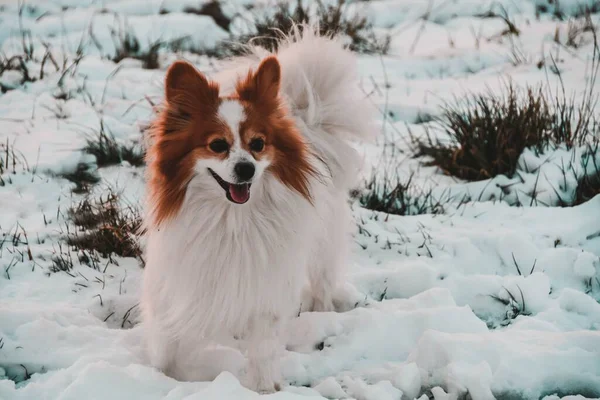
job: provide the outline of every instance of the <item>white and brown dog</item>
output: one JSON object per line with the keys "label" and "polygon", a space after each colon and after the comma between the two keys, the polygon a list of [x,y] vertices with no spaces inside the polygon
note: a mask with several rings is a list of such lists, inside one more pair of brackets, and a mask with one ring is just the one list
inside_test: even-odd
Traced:
{"label": "white and brown dog", "polygon": [[200,367],[193,367],[199,349],[235,337],[243,341],[248,360],[245,374],[240,377],[247,387],[262,392],[275,391],[280,378],[277,362],[282,345],[279,335],[283,324],[298,313],[301,291],[308,281],[312,295],[312,310],[333,310],[332,295],[344,266],[351,222],[346,194],[357,177],[359,165],[356,153],[345,141],[351,138],[368,138],[373,132],[368,105],[356,85],[355,57],[336,41],[316,35],[314,29],[306,28],[281,39],[276,55],[259,48],[250,48],[251,56],[234,59],[229,69],[210,80],[188,63],[179,61],[170,66],[166,76],[164,108],[154,124],[152,144],[148,152],[148,181],[145,226],[147,230],[147,258],[141,303],[150,362],[172,377],[182,380],[200,380],[206,377]]}

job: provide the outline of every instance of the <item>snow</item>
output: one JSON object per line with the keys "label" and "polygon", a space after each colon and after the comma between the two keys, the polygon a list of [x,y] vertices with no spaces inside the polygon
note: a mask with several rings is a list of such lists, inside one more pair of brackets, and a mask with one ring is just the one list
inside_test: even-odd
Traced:
{"label": "snow", "polygon": [[[412,179],[447,204],[440,215],[391,216],[352,205],[357,226],[348,273],[335,299],[339,313],[302,312],[288,327],[283,368],[286,384],[277,394],[262,396],[243,388],[234,374],[244,362],[238,350],[223,348],[208,349],[207,360],[227,369],[208,382],[178,382],[149,367],[143,352],[137,304],[142,271],[136,259],[113,256],[92,269],[64,241],[65,234],[76,229],[68,220],[66,211],[83,197],[63,175],[84,167],[101,178],[90,195],[100,197],[110,188],[120,192],[125,203],[138,205],[144,193],[143,168],[123,164],[98,169],[95,157],[83,151],[87,141],[102,129],[124,145],[141,145],[155,106],[161,102],[164,71],[174,59],[187,58],[209,75],[219,71],[220,61],[208,56],[229,35],[208,16],[185,13],[186,7],[198,7],[204,2],[185,0],[54,0],[28,0],[19,19],[17,1],[0,4],[0,61],[22,52],[21,27],[30,31],[34,58],[26,62],[33,81],[24,82],[24,74],[12,68],[0,74],[0,164],[3,170],[0,179],[0,399],[251,399],[261,397],[284,400],[313,398],[383,400],[474,398],[577,399],[600,397],[600,196],[575,207],[556,207],[572,201],[578,180],[600,161],[600,153],[584,148],[553,147],[539,155],[528,149],[521,155],[515,178],[500,176],[481,182],[464,182],[441,174],[410,157],[409,134],[422,135],[427,121],[440,114],[444,103],[473,92],[498,91],[509,79],[515,84],[559,86],[559,77],[537,64],[556,60],[566,94],[580,96],[589,81],[593,43],[589,32],[582,35],[578,48],[565,47],[569,22],[551,19],[556,6],[567,16],[579,14],[581,2],[455,0],[451,1],[384,0],[352,3],[348,10],[369,17],[379,33],[392,35],[388,56],[359,55],[360,86],[380,111],[381,134],[375,145],[356,144],[365,157],[365,178],[374,173]],[[145,69],[142,61],[128,57],[113,63],[119,41],[126,34],[136,37],[142,53],[159,41],[158,69]],[[271,10],[269,1],[225,1],[223,12],[233,18],[231,30],[246,30],[248,15]],[[507,26],[499,16],[506,12],[522,33],[516,38],[501,34]],[[50,271],[56,257],[73,260],[74,268],[66,273]],[[52,49],[58,68],[44,58],[44,43]],[[518,64],[511,58],[516,46],[524,59]]]}

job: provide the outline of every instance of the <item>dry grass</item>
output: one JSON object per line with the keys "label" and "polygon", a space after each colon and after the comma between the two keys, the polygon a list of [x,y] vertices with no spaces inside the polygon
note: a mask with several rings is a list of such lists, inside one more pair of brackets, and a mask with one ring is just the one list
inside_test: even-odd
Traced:
{"label": "dry grass", "polygon": [[116,52],[112,60],[113,62],[117,63],[126,58],[133,58],[141,61],[143,69],[157,69],[160,67],[159,62],[159,50],[166,44],[160,41],[153,42],[146,51],[141,51],[141,47],[138,39],[128,31],[120,32],[116,30],[111,30],[111,36],[115,45]]}
{"label": "dry grass", "polygon": [[[309,6],[303,4],[301,0],[297,0],[294,7],[289,2],[281,1],[275,6],[276,10],[273,14],[255,18],[254,22],[256,29],[256,33],[235,38],[237,43],[247,43],[251,41],[256,44],[272,51],[276,50],[281,34],[290,32],[295,24],[318,23],[320,34],[326,36],[335,36],[342,35],[348,37],[350,41],[349,48],[354,51],[362,53],[387,53],[389,46],[389,38],[377,38],[371,25],[366,18],[358,15],[349,15],[346,9],[347,5],[346,0],[338,0],[336,4],[325,4],[320,1],[316,1],[316,16],[312,16]],[[228,52],[235,54],[245,51],[244,49],[230,44]]]}
{"label": "dry grass", "polygon": [[595,34],[596,28],[593,23],[591,16],[588,12],[583,18],[575,19],[571,19],[568,21],[566,46],[577,48],[585,44],[585,34],[592,33],[590,34]]}
{"label": "dry grass", "polygon": [[557,0],[546,0],[544,1],[538,1],[536,5],[536,14],[542,14],[551,13],[553,17],[559,20],[564,20],[570,17],[579,18],[588,14],[594,14],[600,12],[600,1],[596,0],[588,4],[582,1],[578,7],[565,8],[561,6],[561,1]]}
{"label": "dry grass", "polygon": [[0,143],[0,187],[4,186],[12,183],[11,175],[15,175],[19,173],[30,172],[29,166],[23,155],[17,151],[7,138],[5,143]]}
{"label": "dry grass", "polygon": [[110,190],[106,195],[98,199],[85,198],[69,210],[70,221],[79,229],[75,232],[67,235],[67,243],[77,250],[82,250],[105,257],[116,256],[141,258],[142,254],[137,238],[141,225],[140,211],[132,206],[122,206],[118,195]]}
{"label": "dry grass", "polygon": [[[180,51],[183,45],[189,38],[187,36],[167,41],[158,39],[150,43],[147,49],[143,49],[138,38],[137,38],[126,24],[122,27],[111,28],[111,35],[116,51],[112,59],[113,62],[118,63],[122,60],[128,58],[139,60],[142,64],[142,68],[147,69],[156,69],[160,68],[160,61],[159,57],[161,50],[166,50],[174,52]],[[199,50],[196,50],[197,53],[203,53]]]}
{"label": "dry grass", "polygon": [[99,182],[100,180],[99,176],[96,173],[91,167],[91,166],[85,163],[79,163],[76,168],[75,171],[66,173],[59,174],[59,176],[68,180],[75,184],[75,188],[73,189],[73,193],[77,194],[81,194],[89,192],[91,186]]}
{"label": "dry grass", "polygon": [[215,22],[218,25],[225,30],[229,31],[231,19],[225,15],[223,11],[221,6],[221,2],[217,0],[212,0],[195,7],[189,6],[184,8],[183,12],[192,14],[210,16]]}
{"label": "dry grass", "polygon": [[518,159],[525,148],[531,148],[540,153],[544,152],[548,147],[563,144],[569,148],[586,143],[589,138],[600,134],[593,110],[597,98],[592,94],[580,104],[563,96],[553,98],[542,88],[531,88],[519,89],[509,83],[500,94],[490,92],[468,96],[463,100],[458,100],[445,106],[442,118],[436,122],[450,140],[444,142],[430,132],[425,139],[414,139],[416,155],[428,157],[427,165],[435,165],[445,173],[469,181],[484,180],[501,174],[512,176],[516,169]]}
{"label": "dry grass", "polygon": [[587,156],[583,158],[584,162],[584,168],[589,172],[580,178],[577,188],[575,192],[574,205],[582,204],[600,194],[600,165],[597,161],[597,155],[600,154],[600,141],[598,141],[588,144],[586,150]]}
{"label": "dry grass", "polygon": [[437,214],[444,213],[445,209],[443,201],[433,196],[431,189],[427,190],[418,187],[413,180],[415,175],[408,176],[408,179],[392,178],[375,174],[366,184],[365,189],[359,192],[354,195],[359,201],[362,207],[375,211],[398,215],[408,215]]}
{"label": "dry grass", "polygon": [[103,167],[113,165],[117,165],[125,161],[135,167],[144,165],[144,152],[139,146],[133,145],[124,145],[118,142],[112,134],[106,130],[103,121],[101,120],[99,132],[95,135],[88,138],[86,147],[83,150],[87,153],[95,156],[98,167]]}

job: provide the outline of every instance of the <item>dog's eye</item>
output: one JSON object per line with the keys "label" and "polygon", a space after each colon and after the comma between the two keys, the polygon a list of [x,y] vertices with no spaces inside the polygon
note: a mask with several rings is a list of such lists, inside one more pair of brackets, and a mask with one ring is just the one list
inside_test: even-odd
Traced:
{"label": "dog's eye", "polygon": [[264,140],[262,139],[254,139],[249,143],[251,144],[249,146],[251,150],[255,152],[259,152],[263,150],[264,148]]}
{"label": "dog's eye", "polygon": [[229,145],[225,140],[221,139],[219,139],[212,141],[209,145],[210,149],[214,152],[217,153],[221,153],[225,152],[229,149]]}

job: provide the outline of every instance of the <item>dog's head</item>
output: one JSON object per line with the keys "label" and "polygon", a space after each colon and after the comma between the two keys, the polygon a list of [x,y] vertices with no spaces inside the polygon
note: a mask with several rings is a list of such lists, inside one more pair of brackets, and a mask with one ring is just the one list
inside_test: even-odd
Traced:
{"label": "dog's head", "polygon": [[149,194],[154,205],[155,224],[175,214],[181,206],[191,181],[197,180],[202,190],[226,202],[241,206],[250,200],[253,185],[259,184],[261,179],[275,178],[310,201],[308,178],[314,171],[309,162],[306,144],[282,103],[279,92],[281,76],[281,71],[278,59],[273,56],[263,60],[259,67],[237,82],[235,93],[227,97],[219,97],[219,85],[210,81],[187,62],[177,61],[168,70],[165,83],[165,106],[154,125],[154,139],[149,152]]}

